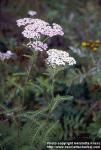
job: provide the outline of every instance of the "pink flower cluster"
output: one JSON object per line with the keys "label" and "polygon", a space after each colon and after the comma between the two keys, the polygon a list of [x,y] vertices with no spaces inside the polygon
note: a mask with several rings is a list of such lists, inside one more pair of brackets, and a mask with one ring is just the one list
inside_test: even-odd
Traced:
{"label": "pink flower cluster", "polygon": [[29,42],[27,45],[30,47],[35,49],[36,52],[36,50],[39,51],[47,50],[48,47],[47,44],[40,41],[35,41],[33,42]]}
{"label": "pink flower cluster", "polygon": [[[42,36],[46,36],[51,37],[58,35],[59,35],[63,36],[64,34],[63,30],[61,26],[55,23],[52,24],[52,26],[47,22],[43,21],[45,20],[38,19],[28,18],[24,18],[22,19],[17,20],[17,24],[20,28],[20,26],[25,26],[23,31],[22,33],[24,37],[31,39],[32,39],[36,42],[33,44],[32,42],[31,45],[32,47],[38,50],[46,50],[47,49],[46,46],[47,48],[46,44],[41,43],[41,40],[39,44],[39,38],[40,40]],[[38,48],[37,46],[38,44]],[[40,48],[41,46],[41,49]]]}
{"label": "pink flower cluster", "polygon": [[40,38],[42,34],[43,35],[51,37],[58,35],[59,35],[63,36],[64,34],[64,33],[61,26],[55,23],[53,23],[51,27],[49,24],[49,23],[44,21],[40,19],[25,18],[17,20],[17,24],[20,28],[20,26],[25,26],[24,31],[21,33],[27,38],[33,38],[37,37],[35,38]]}

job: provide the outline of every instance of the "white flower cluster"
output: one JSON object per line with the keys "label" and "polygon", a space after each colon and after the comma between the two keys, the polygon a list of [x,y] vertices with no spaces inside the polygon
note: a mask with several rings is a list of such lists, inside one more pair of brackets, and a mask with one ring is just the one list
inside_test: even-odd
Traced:
{"label": "white flower cluster", "polygon": [[74,58],[73,57],[69,57],[69,54],[67,52],[60,50],[54,49],[50,49],[47,51],[48,57],[46,60],[47,64],[52,67],[55,68],[57,66],[63,65],[61,66],[64,66],[67,62],[68,65],[72,65],[76,64],[76,62]]}
{"label": "white flower cluster", "polygon": [[0,52],[0,60],[4,61],[6,59],[10,59],[13,55],[14,57],[14,53],[12,53],[12,52],[8,50],[6,53],[4,53]]}

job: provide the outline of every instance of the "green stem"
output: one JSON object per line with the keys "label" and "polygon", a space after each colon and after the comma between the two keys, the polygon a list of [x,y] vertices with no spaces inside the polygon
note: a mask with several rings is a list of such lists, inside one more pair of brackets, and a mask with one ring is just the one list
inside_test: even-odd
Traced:
{"label": "green stem", "polygon": [[29,80],[30,75],[35,61],[35,54],[33,53],[32,57],[33,57],[31,61],[30,69],[29,69],[28,73],[27,80]]}
{"label": "green stem", "polygon": [[49,39],[49,37],[47,37],[44,41],[43,39],[43,43]]}
{"label": "green stem", "polygon": [[54,86],[55,78],[54,80],[55,73],[53,69],[53,73],[51,78],[52,80],[52,89],[51,93],[52,97],[52,102],[54,99]]}
{"label": "green stem", "polygon": [[20,150],[20,124],[18,119],[17,124],[17,150]]}

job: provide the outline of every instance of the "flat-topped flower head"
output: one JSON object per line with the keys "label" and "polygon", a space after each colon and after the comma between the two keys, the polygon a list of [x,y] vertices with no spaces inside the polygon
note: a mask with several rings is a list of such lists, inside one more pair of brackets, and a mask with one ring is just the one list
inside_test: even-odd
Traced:
{"label": "flat-topped flower head", "polygon": [[46,60],[46,63],[50,66],[54,68],[57,66],[65,66],[66,62],[68,65],[72,65],[76,64],[76,62],[74,58],[73,57],[69,57],[69,53],[66,52],[61,50],[54,49],[50,49],[47,51],[48,57]]}
{"label": "flat-topped flower head", "polygon": [[36,51],[42,51],[47,50],[48,47],[47,44],[40,41],[36,41],[32,42],[29,42],[27,45],[32,48]]}
{"label": "flat-topped flower head", "polygon": [[20,26],[25,26],[24,29],[24,31],[22,33],[24,37],[28,38],[32,38],[36,37],[33,35],[38,35],[38,37],[42,35],[52,37],[58,35],[59,35],[63,36],[64,34],[63,30],[61,26],[55,23],[52,24],[52,26],[47,22],[41,19],[40,19],[25,18],[17,20],[17,24],[20,28]]}

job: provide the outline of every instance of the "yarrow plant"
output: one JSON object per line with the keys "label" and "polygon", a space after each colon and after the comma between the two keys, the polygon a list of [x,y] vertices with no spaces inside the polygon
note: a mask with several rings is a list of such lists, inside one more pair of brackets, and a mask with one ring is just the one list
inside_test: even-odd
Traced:
{"label": "yarrow plant", "polygon": [[[48,66],[48,71],[50,75],[52,80],[54,80],[54,77],[56,73],[55,68],[59,66],[65,66],[65,64],[72,65],[76,64],[76,62],[74,58],[69,56],[69,53],[65,51],[54,49],[48,49],[48,46],[46,42],[47,39],[52,37],[55,36],[59,36],[57,35],[63,36],[64,34],[63,30],[61,26],[55,23],[54,23],[51,25],[47,22],[43,20],[35,18],[25,18],[17,20],[17,24],[20,28],[22,26],[24,27],[24,31],[23,29],[22,33],[24,37],[29,39],[29,43],[27,43],[27,46],[31,49],[33,53],[37,51],[46,51],[47,54],[46,63],[49,67]],[[33,61],[31,64],[31,68],[29,69],[28,74],[29,75],[32,69],[31,69],[33,66]],[[35,55],[31,56],[34,57],[34,56]],[[41,40],[44,39],[43,41]],[[52,85],[53,87],[53,82]]]}
{"label": "yarrow plant", "polygon": [[[15,131],[14,138],[10,138],[15,140],[15,144],[17,148],[13,148],[18,150],[23,149],[38,149],[42,148],[48,139],[47,137],[50,136],[50,132],[58,125],[60,126],[60,122],[59,119],[55,118],[53,110],[54,111],[59,104],[66,100],[71,99],[68,95],[63,96],[59,93],[57,94],[53,94],[55,93],[54,89],[56,81],[55,77],[58,72],[64,69],[65,64],[72,65],[77,64],[74,58],[69,56],[69,53],[65,51],[56,49],[49,49],[47,42],[48,38],[51,38],[55,36],[63,36],[64,34],[63,30],[61,26],[55,23],[51,25],[43,20],[34,18],[23,18],[16,21],[18,26],[23,28],[22,35],[28,39],[26,46],[30,48],[31,52],[23,55],[27,58],[27,66],[21,73],[22,67],[18,61],[18,67],[14,67],[14,72],[12,71],[9,72],[9,69],[3,73],[4,78],[0,87],[4,87],[0,94],[4,93],[5,94],[4,98],[5,102],[3,107],[4,119],[6,114],[7,119],[6,120],[9,127],[13,127],[13,131]],[[45,73],[43,73],[44,79],[41,79],[38,72],[39,68],[36,68],[36,57],[38,61],[38,58],[45,53],[47,57],[44,62],[46,62]],[[5,54],[0,52],[0,60],[4,61],[4,60],[16,57],[15,53],[8,50]],[[42,147],[35,143],[39,143],[39,135],[41,136],[40,141],[42,137],[46,141],[42,142]],[[3,67],[6,67],[6,62],[2,62]],[[28,138],[24,140],[23,135],[25,138],[28,132]],[[33,78],[32,76],[32,69],[35,73]],[[11,89],[11,94],[5,92]],[[5,85],[7,85],[7,90],[5,90]],[[8,105],[11,105],[9,110],[7,104]],[[43,132],[44,127],[46,130],[46,132]],[[28,146],[25,144],[27,139]],[[31,133],[33,133],[29,135],[29,128]],[[6,139],[10,137],[8,134]],[[4,77],[7,73],[7,78]],[[9,101],[13,103],[10,104],[8,103]],[[6,142],[3,142],[5,146]],[[2,148],[5,148],[3,145]],[[42,59],[45,57],[41,57]],[[25,69],[27,69],[26,73]],[[8,114],[9,111],[11,112]],[[27,128],[27,133],[26,131]]]}
{"label": "yarrow plant", "polygon": [[[55,23],[54,23],[51,25],[47,22],[43,20],[35,18],[23,18],[18,20],[17,19],[17,24],[19,27],[23,26],[24,27],[24,31],[23,29],[22,33],[24,37],[29,39],[29,43],[28,41],[27,45],[30,49],[31,47],[31,49],[33,53],[39,51],[46,51],[47,55],[46,61],[45,61],[48,66],[47,69],[49,74],[52,81],[52,87],[54,87],[54,81],[55,73],[56,75],[58,69],[55,69],[59,66],[65,66],[67,64],[71,66],[72,65],[76,64],[76,62],[74,58],[69,56],[69,53],[65,51],[54,49],[48,49],[48,46],[46,42],[48,38],[50,38],[54,36],[59,36],[57,35],[63,36],[64,34],[63,30],[61,26]],[[28,72],[28,76],[29,76],[33,66],[34,59],[30,59],[33,60],[31,63],[31,66]],[[53,88],[52,89],[51,93],[52,97],[52,101],[54,99]],[[31,56],[34,58],[35,55]],[[44,39],[43,41],[41,40]]]}

